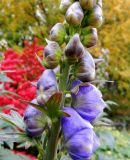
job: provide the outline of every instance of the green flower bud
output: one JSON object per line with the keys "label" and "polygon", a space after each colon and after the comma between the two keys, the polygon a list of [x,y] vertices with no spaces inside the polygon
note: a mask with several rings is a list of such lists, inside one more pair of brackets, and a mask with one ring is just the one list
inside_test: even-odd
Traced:
{"label": "green flower bud", "polygon": [[59,44],[63,44],[65,37],[66,33],[64,25],[61,23],[56,23],[58,24],[54,25],[50,32],[50,36],[51,40],[58,42]]}
{"label": "green flower bud", "polygon": [[60,11],[64,14],[65,14],[70,5],[73,3],[73,0],[61,0],[60,7]]}
{"label": "green flower bud", "polygon": [[69,24],[74,25],[76,26],[81,24],[82,20],[83,20],[84,14],[79,2],[76,2],[72,4],[68,9],[65,16],[66,18],[66,20]]}
{"label": "green flower bud", "polygon": [[94,80],[95,76],[95,63],[93,58],[89,52],[84,48],[84,53],[82,57],[79,62],[79,68],[77,68],[77,78],[82,81],[85,82],[89,82],[93,80]]}
{"label": "green flower bud", "polygon": [[97,0],[79,0],[81,7],[86,10],[92,9],[94,6],[95,4],[96,6],[96,2],[95,1]]}
{"label": "green flower bud", "polygon": [[97,44],[98,38],[97,29],[95,28],[85,28],[87,29],[83,30],[84,34],[85,34],[87,35],[83,35],[83,39],[82,42],[85,47],[88,48],[95,46]]}
{"label": "green flower bud", "polygon": [[70,40],[65,49],[65,53],[66,57],[70,60],[77,60],[82,57],[84,50],[84,48],[81,42],[80,43],[80,38],[78,33],[76,33]]}
{"label": "green flower bud", "polygon": [[84,26],[101,27],[100,26],[102,25],[103,21],[103,15],[101,7],[98,5],[96,5],[93,10],[92,10],[87,14],[85,18],[85,23],[84,21],[85,25]]}
{"label": "green flower bud", "polygon": [[58,66],[59,62],[60,61],[62,52],[60,47],[58,43],[54,41],[48,41],[47,39],[48,44],[47,45],[44,49],[45,62],[44,60],[45,64],[44,62],[45,67],[49,69],[53,69]]}

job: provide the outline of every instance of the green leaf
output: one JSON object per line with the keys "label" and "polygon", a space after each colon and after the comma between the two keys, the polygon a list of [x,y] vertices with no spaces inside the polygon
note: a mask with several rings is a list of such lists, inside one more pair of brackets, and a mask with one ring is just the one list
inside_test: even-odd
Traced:
{"label": "green leaf", "polygon": [[0,111],[2,111],[4,109],[10,109],[17,110],[17,108],[16,108],[11,105],[8,105],[4,106],[0,106]]}
{"label": "green leaf", "polygon": [[70,117],[71,115],[66,112],[62,111],[59,110],[59,115],[62,116],[66,117]]}
{"label": "green leaf", "polygon": [[115,146],[115,140],[111,132],[106,131],[102,131],[98,133],[99,137],[100,137],[101,145],[100,147],[105,150],[109,148],[109,149],[113,150]]}
{"label": "green leaf", "polygon": [[53,94],[50,98],[45,105],[47,108],[47,115],[53,120],[59,117],[61,113],[61,110],[60,112],[59,108],[62,98],[62,93],[61,92],[57,92]]}
{"label": "green leaf", "polygon": [[108,101],[105,101],[108,106],[110,105],[111,106],[120,106],[115,102],[110,100],[106,100]]}
{"label": "green leaf", "polygon": [[12,111],[11,110],[11,115],[9,115],[4,113],[0,113],[0,118],[5,121],[11,124],[12,125],[16,126],[18,128],[23,131],[25,130],[25,125],[23,121],[23,119],[18,112]]}
{"label": "green leaf", "polygon": [[14,147],[14,142],[6,141],[6,143],[10,149],[13,149]]}
{"label": "green leaf", "polygon": [[12,80],[3,73],[0,73],[0,82],[14,82]]}
{"label": "green leaf", "polygon": [[0,149],[0,160],[31,160],[31,159],[24,155],[19,155],[21,154],[17,155],[15,154],[11,151],[7,149],[1,148]]}
{"label": "green leaf", "polygon": [[27,133],[15,133],[11,132],[13,133],[0,133],[0,141],[3,141],[8,142],[6,141],[11,142],[17,142],[17,143],[21,142],[25,142],[30,141],[29,137],[25,134]]}

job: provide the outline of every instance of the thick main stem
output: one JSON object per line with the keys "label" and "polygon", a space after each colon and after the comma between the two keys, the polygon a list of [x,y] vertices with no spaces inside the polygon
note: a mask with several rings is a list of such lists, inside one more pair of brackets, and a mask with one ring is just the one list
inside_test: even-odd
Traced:
{"label": "thick main stem", "polygon": [[47,147],[46,154],[44,158],[44,160],[56,160],[57,149],[58,139],[59,134],[60,130],[60,122],[58,121],[54,122],[56,123],[52,123],[51,133],[49,134],[51,134],[49,139],[48,142]]}
{"label": "thick main stem", "polygon": [[[50,132],[50,136],[48,141],[46,153],[43,160],[56,160],[57,154],[57,147],[59,138],[60,126],[60,121],[58,118],[57,121],[52,123],[51,131]],[[61,74],[59,86],[60,91],[63,93],[62,98],[61,105],[60,103],[59,109],[62,109],[64,105],[65,97],[64,91],[66,90],[67,86],[68,79],[69,75],[69,68],[70,68],[68,63],[66,60],[63,64],[63,66],[61,66]]]}

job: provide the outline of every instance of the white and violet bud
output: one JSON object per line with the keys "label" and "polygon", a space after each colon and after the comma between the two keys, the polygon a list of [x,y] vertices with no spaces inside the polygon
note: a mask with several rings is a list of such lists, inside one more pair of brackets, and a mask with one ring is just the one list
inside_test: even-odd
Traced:
{"label": "white and violet bud", "polygon": [[79,2],[76,2],[72,4],[68,9],[65,16],[67,22],[72,25],[76,26],[80,25],[83,19],[84,15],[84,14]]}
{"label": "white and violet bud", "polygon": [[61,53],[62,55],[61,49],[58,43],[54,41],[48,41],[48,43],[44,50],[45,62],[45,67],[49,69],[53,69],[58,66],[59,62],[61,58]]}
{"label": "white and violet bud", "polygon": [[83,9],[88,10],[92,9],[96,4],[96,0],[79,0],[80,4]]}
{"label": "white and violet bud", "polygon": [[50,36],[51,40],[58,42],[59,44],[63,44],[64,42],[66,33],[64,25],[62,23],[58,23],[54,25],[50,32]]}
{"label": "white and violet bud", "polygon": [[61,0],[60,7],[60,11],[64,14],[65,14],[70,5],[73,3],[73,0]]}
{"label": "white and violet bud", "polygon": [[87,26],[96,27],[96,28],[101,26],[103,22],[103,17],[102,8],[98,5],[97,5],[91,10],[92,11],[88,13],[85,18],[84,26]]}
{"label": "white and violet bud", "polygon": [[85,49],[84,48],[84,53],[82,57],[79,61],[79,67],[77,69],[77,73],[76,71],[77,77],[78,79],[84,82],[89,82],[95,79],[95,73],[96,75],[95,70],[95,63],[93,58],[89,52]]}
{"label": "white and violet bud", "polygon": [[96,28],[86,28],[86,29],[82,31],[84,32],[83,35],[82,42],[85,47],[88,48],[92,47],[96,45],[98,41],[98,37],[97,30]]}
{"label": "white and violet bud", "polygon": [[77,32],[70,40],[65,49],[65,54],[68,59],[73,60],[77,60],[82,57],[84,51],[84,47],[81,42],[80,39],[79,35]]}

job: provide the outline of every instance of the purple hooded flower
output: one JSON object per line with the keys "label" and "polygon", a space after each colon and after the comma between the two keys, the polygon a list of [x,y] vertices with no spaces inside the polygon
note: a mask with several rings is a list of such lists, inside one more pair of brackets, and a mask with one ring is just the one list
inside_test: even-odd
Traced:
{"label": "purple hooded flower", "polygon": [[51,88],[57,89],[57,84],[56,77],[54,71],[50,69],[46,69],[41,76],[37,83],[37,90],[43,89],[45,91]]}
{"label": "purple hooded flower", "polygon": [[[103,110],[106,106],[105,102],[103,101],[101,92],[93,85],[91,84],[87,84],[89,85],[80,85],[77,93],[73,93],[72,96],[72,105],[75,110],[79,113],[81,117],[90,122],[94,121],[103,111]],[[71,85],[74,87],[77,85],[77,81],[73,81],[75,82]]]}
{"label": "purple hooded flower", "polygon": [[[33,137],[40,136],[42,133],[44,129],[44,127],[42,123],[41,124],[40,119],[44,117],[43,113],[33,107],[34,106],[29,105],[25,111],[24,116],[24,120],[26,127],[26,131],[29,136]],[[32,103],[37,104],[37,102],[35,98],[32,102]]]}
{"label": "purple hooded flower", "polygon": [[95,150],[99,147],[99,143],[98,139],[95,134],[92,126],[89,122],[84,120],[73,108],[65,107],[64,110],[66,112],[70,115],[72,116],[68,117],[62,117],[61,120],[61,124],[64,135],[66,146],[67,149],[70,156],[73,160],[89,160]]}

